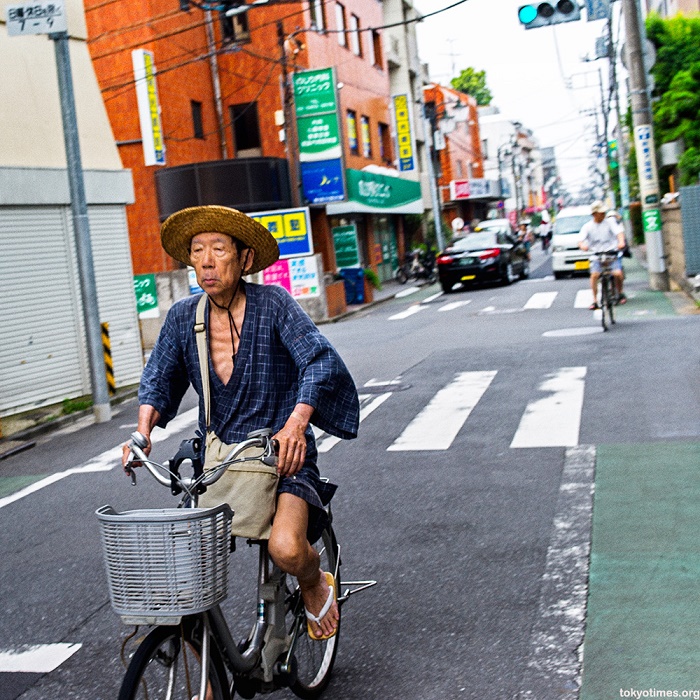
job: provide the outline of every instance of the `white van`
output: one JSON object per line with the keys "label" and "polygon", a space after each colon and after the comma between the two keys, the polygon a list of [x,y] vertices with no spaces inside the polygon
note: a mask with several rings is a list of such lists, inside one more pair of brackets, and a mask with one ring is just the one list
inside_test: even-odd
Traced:
{"label": "white van", "polygon": [[559,279],[568,274],[579,272],[587,272],[589,268],[589,254],[581,250],[578,245],[580,231],[584,224],[592,218],[590,205],[585,206],[565,207],[557,215],[553,225],[553,233],[551,242],[552,258],[552,267],[555,278]]}

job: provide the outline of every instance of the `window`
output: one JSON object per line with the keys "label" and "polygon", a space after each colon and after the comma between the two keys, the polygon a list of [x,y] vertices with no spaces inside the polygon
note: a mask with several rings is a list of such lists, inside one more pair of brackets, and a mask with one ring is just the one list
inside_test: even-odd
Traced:
{"label": "window", "polygon": [[463,178],[464,173],[463,164],[461,160],[457,160],[456,165],[457,173],[457,177],[461,179],[462,178]]}
{"label": "window", "polygon": [[379,123],[378,127],[379,133],[379,139],[380,157],[385,164],[390,165],[393,161],[391,136],[389,126],[384,123]]}
{"label": "window", "polygon": [[193,134],[194,138],[203,139],[205,138],[203,127],[202,112],[202,102],[191,101],[191,109],[193,125]]}
{"label": "window", "polygon": [[362,115],[361,120],[362,153],[365,158],[371,158],[372,154],[371,142],[370,123],[369,117]]}
{"label": "window", "polygon": [[382,57],[381,36],[379,32],[374,30],[371,32],[372,58],[372,64],[380,68],[381,68],[383,64]]}
{"label": "window", "polygon": [[488,160],[489,158],[488,143],[488,139],[483,139],[482,142],[482,156],[484,160]]}
{"label": "window", "polygon": [[309,7],[311,18],[311,27],[319,31],[326,29],[324,9],[325,0],[309,0]]}
{"label": "window", "polygon": [[339,45],[345,47],[347,46],[346,25],[346,20],[345,7],[340,3],[336,3],[335,7],[336,23],[336,28],[338,31],[337,36]]}
{"label": "window", "polygon": [[247,16],[247,12],[243,12],[230,17],[227,17],[224,13],[220,13],[221,20],[221,27],[223,38],[223,43],[242,43],[250,41],[250,35]]}
{"label": "window", "polygon": [[348,110],[346,119],[347,125],[348,144],[350,153],[354,155],[359,155],[359,148],[357,130],[357,116],[356,112],[352,110]]}
{"label": "window", "polygon": [[257,106],[256,102],[241,104],[230,106],[230,116],[232,124],[234,147],[237,156],[247,157],[258,156],[262,155]]}
{"label": "window", "polygon": [[359,29],[360,29],[360,24],[359,19],[356,15],[352,14],[350,18],[350,43],[352,52],[357,56],[362,56],[361,37]]}

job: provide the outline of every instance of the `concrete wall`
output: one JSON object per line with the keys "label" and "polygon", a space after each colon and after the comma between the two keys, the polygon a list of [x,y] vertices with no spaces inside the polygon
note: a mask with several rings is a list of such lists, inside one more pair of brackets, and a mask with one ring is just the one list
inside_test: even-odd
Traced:
{"label": "concrete wall", "polygon": [[675,202],[662,206],[662,232],[667,265],[671,282],[677,288],[682,288],[690,291],[691,286],[686,274],[684,241],[683,235],[681,206]]}

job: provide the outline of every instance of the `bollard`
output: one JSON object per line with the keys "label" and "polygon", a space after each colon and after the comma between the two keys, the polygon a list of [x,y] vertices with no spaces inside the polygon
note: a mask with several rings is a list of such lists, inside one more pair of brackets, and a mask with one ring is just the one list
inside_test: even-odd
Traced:
{"label": "bollard", "polygon": [[109,334],[109,323],[101,323],[101,331],[105,369],[108,392],[110,396],[115,396],[116,390],[111,351],[111,344]]}

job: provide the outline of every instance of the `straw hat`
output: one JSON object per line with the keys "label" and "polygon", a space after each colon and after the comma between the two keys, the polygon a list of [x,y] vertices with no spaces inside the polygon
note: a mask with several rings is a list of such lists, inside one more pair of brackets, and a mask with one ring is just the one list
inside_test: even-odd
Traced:
{"label": "straw hat", "polygon": [[606,213],[606,208],[604,203],[600,200],[595,200],[591,206],[591,214],[598,213]]}
{"label": "straw hat", "polygon": [[272,265],[279,257],[279,249],[276,241],[268,229],[255,220],[236,209],[215,205],[207,205],[188,208],[178,211],[166,219],[161,228],[161,243],[166,252],[180,262],[190,266],[190,246],[192,238],[199,233],[222,233],[230,235],[254,250],[255,254],[252,268],[247,274],[258,272]]}

